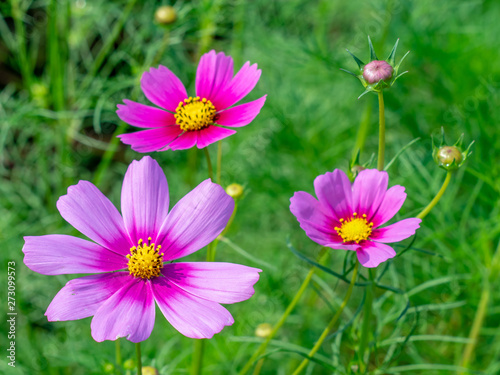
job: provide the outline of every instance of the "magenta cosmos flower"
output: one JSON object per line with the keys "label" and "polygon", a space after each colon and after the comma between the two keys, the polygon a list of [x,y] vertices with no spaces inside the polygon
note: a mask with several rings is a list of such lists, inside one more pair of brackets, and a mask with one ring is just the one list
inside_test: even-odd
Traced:
{"label": "magenta cosmos flower", "polygon": [[232,107],[249,93],[256,86],[261,74],[256,64],[245,63],[238,73],[233,78],[233,59],[222,52],[217,53],[213,50],[201,57],[196,74],[196,97],[189,97],[183,84],[169,69],[160,65],[158,69],[152,68],[142,76],[141,87],[146,97],[161,109],[126,100],[118,106],[117,113],[121,120],[134,126],[149,129],[133,133],[118,135],[122,142],[132,146],[133,150],[144,153],[153,151],[189,149],[195,145],[200,149],[237,132],[224,127],[233,128],[248,125],[259,113],[265,101],[266,96],[251,102]]}
{"label": "magenta cosmos flower", "polygon": [[45,313],[49,321],[75,320],[92,316],[91,329],[93,338],[98,342],[124,337],[133,342],[141,342],[150,336],[155,322],[155,301],[168,321],[183,335],[193,338],[209,338],[234,322],[232,316],[220,303],[236,303],[250,298],[254,292],[253,286],[259,277],[261,270],[236,264],[215,262],[171,263],[198,250],[214,240],[226,226],[234,207],[234,200],[218,185],[206,180],[184,197],[169,212],[169,195],[167,181],[157,162],[146,156],[140,161],[135,161],[129,166],[123,182],[121,200],[123,218],[109,200],[90,182],[82,181],[68,189],[68,194],[58,200],[57,207],[64,219],[96,243],[66,235],[48,235],[36,237],[25,237],[24,262],[32,271],[47,275],[78,273],[100,273],[71,280],[57,294]]}
{"label": "magenta cosmos flower", "polygon": [[399,221],[383,228],[379,228],[394,216],[402,206],[406,198],[405,188],[398,185],[388,188],[388,173],[374,169],[361,171],[352,185],[344,172],[337,169],[319,176],[314,181],[315,192],[319,200],[304,191],[296,192],[291,199],[290,210],[296,217],[309,238],[321,245],[336,249],[340,249],[356,251],[357,257],[361,264],[366,267],[376,267],[382,262],[397,255],[393,248],[385,244],[398,242],[407,238],[414,234],[422,219],[412,218]]}

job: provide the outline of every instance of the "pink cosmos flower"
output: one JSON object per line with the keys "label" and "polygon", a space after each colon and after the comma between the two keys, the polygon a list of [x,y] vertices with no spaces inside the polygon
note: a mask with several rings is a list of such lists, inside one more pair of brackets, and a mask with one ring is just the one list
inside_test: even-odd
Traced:
{"label": "pink cosmos flower", "polygon": [[183,335],[193,338],[209,338],[234,322],[232,316],[220,303],[228,304],[242,301],[251,297],[261,270],[231,263],[201,262],[171,263],[198,250],[214,240],[226,226],[234,207],[234,200],[218,185],[206,180],[184,197],[169,211],[169,195],[167,181],[158,163],[147,156],[141,160],[132,162],[125,175],[121,193],[122,216],[111,202],[90,182],[82,181],[68,189],[68,194],[58,200],[57,207],[64,219],[96,243],[66,235],[49,235],[25,238],[24,263],[33,271],[47,275],[78,273],[98,273],[69,281],[54,298],[45,313],[49,321],[75,320],[92,316],[91,329],[93,338],[99,342],[124,337],[133,342],[142,342],[150,336],[155,322],[155,301],[167,320]]}
{"label": "pink cosmos flower", "polygon": [[133,150],[145,153],[154,151],[187,149],[196,145],[200,149],[237,132],[231,128],[247,126],[259,113],[265,101],[266,96],[251,102],[232,107],[249,93],[256,86],[261,74],[256,64],[245,63],[233,78],[233,59],[222,52],[218,53],[212,50],[201,57],[196,74],[196,96],[189,97],[183,84],[169,69],[160,65],[158,69],[152,68],[142,76],[141,87],[147,98],[162,109],[145,105],[125,99],[123,104],[118,105],[117,113],[121,120],[134,126],[149,129],[133,133],[118,135],[122,142],[131,145]]}
{"label": "pink cosmos flower", "polygon": [[374,169],[360,171],[352,186],[347,176],[343,171],[337,169],[319,176],[314,181],[315,192],[319,200],[309,194],[301,191],[295,193],[291,200],[290,210],[296,217],[309,238],[319,244],[330,248],[356,251],[357,258],[363,266],[371,268],[396,255],[393,248],[385,244],[398,242],[407,238],[414,234],[422,219],[414,218],[405,219],[383,228],[379,228],[394,216],[402,206],[406,198],[405,188],[398,185],[388,188],[388,176],[386,172]]}

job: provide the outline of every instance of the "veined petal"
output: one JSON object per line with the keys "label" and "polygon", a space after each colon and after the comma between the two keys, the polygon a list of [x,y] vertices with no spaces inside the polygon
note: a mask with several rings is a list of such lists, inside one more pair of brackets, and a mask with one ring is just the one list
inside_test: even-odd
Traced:
{"label": "veined petal", "polygon": [[388,176],[387,172],[374,169],[368,169],[360,172],[354,181],[352,189],[353,203],[353,210],[360,214],[366,214],[370,219],[377,210],[382,202],[387,191],[388,183]]}
{"label": "veined petal", "polygon": [[351,216],[353,212],[352,209],[352,197],[351,184],[347,176],[343,171],[337,169],[332,172],[328,172],[315,178],[314,185],[316,194],[321,204],[329,208],[335,219],[340,220]]}
{"label": "veined petal", "polygon": [[213,143],[232,135],[236,133],[236,131],[212,125],[206,128],[197,131],[198,135],[197,148],[201,149]]}
{"label": "veined petal", "polygon": [[184,149],[188,149],[192,147],[196,144],[198,137],[198,132],[196,131],[188,131],[183,133],[168,145],[165,149],[179,150]]}
{"label": "veined petal", "polygon": [[131,246],[130,239],[124,225],[123,220],[115,206],[103,195],[96,186],[87,181],[80,181],[77,185],[69,186],[67,195],[61,196],[57,202],[57,207],[61,215],[66,221],[83,234],[108,249],[118,254],[127,255]]}
{"label": "veined petal", "polygon": [[121,120],[131,125],[142,128],[157,128],[176,124],[176,120],[173,114],[160,109],[135,102],[130,100],[125,99],[122,101],[126,104],[117,104],[118,109],[116,112]]}
{"label": "veined petal", "polygon": [[48,275],[54,275],[78,273],[94,273],[114,271],[126,268],[128,259],[97,244],[78,238],[71,236],[54,234],[56,235],[32,236],[24,237],[25,243],[22,251],[25,253],[24,261],[25,265],[32,270],[41,274]]}
{"label": "veined petal", "polygon": [[144,73],[141,79],[141,87],[145,95],[150,101],[158,106],[166,109],[175,113],[178,104],[188,97],[184,86],[177,76],[164,66],[160,65],[157,69],[151,67],[149,71]]}
{"label": "veined petal", "polygon": [[384,243],[392,243],[401,241],[415,234],[416,230],[420,227],[421,219],[417,218],[409,218],[397,222],[393,224],[383,228],[379,228],[373,231],[370,237],[371,240]]}
{"label": "veined petal", "polygon": [[357,251],[356,250],[357,257],[360,262],[364,267],[371,268],[377,267],[380,263],[394,257],[396,253],[393,248],[385,244],[371,241],[365,241],[362,247],[359,247]]}
{"label": "veined petal", "polygon": [[223,126],[232,127],[240,127],[245,126],[252,122],[259,113],[261,109],[265,102],[267,95],[266,95],[254,101],[233,107],[218,113],[218,118],[216,121],[216,123]]}
{"label": "veined petal", "polygon": [[201,58],[197,69],[196,78],[196,94],[201,98],[206,98],[210,100],[218,110],[225,108],[226,107],[220,107],[218,101],[218,96],[221,90],[222,90],[230,83],[233,76],[233,59],[222,52],[217,53],[213,50],[201,56]]}
{"label": "veined petal", "polygon": [[174,260],[188,255],[202,248],[215,239],[222,231],[225,227],[234,209],[234,200],[225,192],[223,188],[207,179],[186,195],[174,206],[161,228],[155,243],[162,245],[162,251],[164,254],[164,261]]}
{"label": "veined petal", "polygon": [[396,185],[388,189],[378,209],[370,221],[373,222],[375,228],[385,223],[394,217],[401,208],[407,196],[405,192],[405,187],[398,185]]}
{"label": "veined petal", "polygon": [[126,283],[131,277],[125,272],[118,272],[87,276],[71,280],[60,290],[49,305],[45,314],[49,321],[62,321],[83,319],[94,315],[100,306]]}
{"label": "veined petal", "polygon": [[158,128],[150,129],[136,132],[117,135],[124,144],[131,145],[134,151],[142,153],[146,153],[154,151],[158,151],[168,146],[172,142],[178,138],[182,132],[179,126],[175,125]]}
{"label": "veined petal", "polygon": [[140,238],[147,242],[148,237],[154,237],[159,230],[162,224],[168,215],[169,203],[169,194],[167,181],[165,175],[157,162],[148,156],[147,156],[138,161],[133,161],[128,168],[123,181],[121,197],[121,205],[124,222],[133,243],[137,243]]}
{"label": "veined petal", "polygon": [[189,293],[180,288],[166,278],[162,277],[158,277],[152,280],[154,297],[160,309],[170,324],[182,334],[191,338],[212,338],[214,334],[218,333],[226,326],[232,325],[234,321],[230,313],[218,303],[206,300]]}
{"label": "veined petal", "polygon": [[129,281],[120,289],[103,303],[96,312],[92,320],[91,325],[92,336],[97,342],[101,342],[105,340],[115,340],[120,337],[126,337],[129,341],[137,343],[146,340],[150,335],[154,326],[155,314],[155,308],[152,290],[150,281],[146,281],[142,279],[130,277]]}
{"label": "veined petal", "polygon": [[226,87],[218,92],[216,97],[214,98],[215,102],[210,98],[215,107],[218,111],[232,106],[246,96],[255,86],[259,80],[261,74],[261,70],[257,68],[257,64],[250,65],[250,62],[246,62],[243,66]]}
{"label": "veined petal", "polygon": [[259,274],[262,270],[241,265],[228,263],[206,262],[197,262],[195,263],[176,263],[166,264],[162,270],[162,274],[171,282],[185,291],[198,297],[211,301],[221,303],[234,303],[243,301],[249,299],[254,293],[253,285],[259,280]]}

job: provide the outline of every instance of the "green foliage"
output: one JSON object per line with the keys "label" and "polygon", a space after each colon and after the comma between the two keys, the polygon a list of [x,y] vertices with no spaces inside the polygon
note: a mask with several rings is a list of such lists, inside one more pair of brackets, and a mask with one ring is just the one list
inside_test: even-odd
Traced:
{"label": "green foliage", "polygon": [[[103,154],[111,148],[116,128],[126,129],[114,112],[124,97],[147,102],[139,88],[140,75],[152,65],[165,64],[193,91],[196,65],[200,52],[211,47],[234,56],[237,68],[247,60],[258,63],[263,75],[250,99],[269,94],[265,107],[254,122],[223,142],[222,182],[245,184],[247,192],[225,241],[220,242],[216,259],[264,268],[251,300],[228,307],[236,322],[206,344],[205,373],[236,374],[257,347],[254,331],[259,323],[276,323],[300,285],[310,265],[288,251],[287,238],[306,259],[315,259],[317,246],[306,237],[288,208],[291,195],[298,190],[312,191],[315,176],[348,165],[354,148],[361,148],[360,165],[368,161],[377,148],[376,95],[369,94],[357,101],[359,84],[338,70],[352,63],[347,48],[366,62],[366,35],[370,35],[377,51],[387,51],[398,37],[400,50],[412,50],[403,67],[410,72],[386,94],[387,160],[391,160],[390,185],[404,184],[408,197],[400,217],[414,216],[427,205],[441,185],[445,174],[432,160],[431,135],[438,135],[442,126],[451,140],[462,134],[476,143],[465,165],[456,172],[446,194],[422,224],[413,247],[390,263],[375,289],[371,372],[378,373],[444,374],[457,372],[481,293],[481,285],[500,237],[500,105],[500,65],[495,64],[500,48],[500,2],[468,0],[457,2],[378,0],[372,2],[329,0],[176,1],[177,21],[166,30],[153,22],[157,1],[13,1],[0,3],[0,204],[1,278],[7,280],[7,261],[16,261],[17,335],[16,370],[0,361],[0,372],[10,374],[102,374],[114,357],[114,342],[95,343],[90,336],[90,320],[49,323],[43,315],[52,298],[71,276],[42,276],[27,269],[22,262],[23,236],[57,233],[78,235],[57,213],[55,202],[77,180],[93,180],[100,170],[99,187],[119,207],[121,182],[129,162],[142,156],[117,143],[115,152],[105,154],[109,163],[102,167]],[[346,273],[345,251],[331,251],[324,271],[319,271],[311,288],[268,348],[261,374],[290,374],[307,354],[342,299],[348,285],[337,279]],[[352,373],[361,320],[357,319],[364,296],[364,285],[357,286],[336,331],[308,366],[313,374],[346,373]],[[171,327],[158,310],[154,333],[143,345],[143,363],[157,368],[161,374],[186,374],[194,345]],[[173,203],[208,175],[202,153],[191,150],[151,154],[165,168]],[[498,278],[491,278],[491,301],[470,367],[477,373],[492,374],[500,372],[500,339],[498,330],[500,291]],[[369,136],[356,140],[358,127],[366,116]],[[123,360],[134,357],[132,344],[122,340]],[[191,255],[192,260],[204,260],[205,250]]]}

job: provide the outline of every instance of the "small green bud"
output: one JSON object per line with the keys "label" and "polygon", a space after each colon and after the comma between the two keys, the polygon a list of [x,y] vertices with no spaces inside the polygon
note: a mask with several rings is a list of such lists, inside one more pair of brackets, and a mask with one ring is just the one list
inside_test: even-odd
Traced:
{"label": "small green bud", "polygon": [[106,363],[104,366],[104,372],[108,374],[109,373],[114,373],[114,371],[115,369],[113,364],[111,363]]}
{"label": "small green bud", "polygon": [[240,199],[243,195],[244,193],[244,189],[242,185],[236,183],[232,183],[226,187],[226,193],[236,200]]}
{"label": "small green bud", "polygon": [[464,134],[462,134],[454,145],[450,146],[445,144],[444,130],[442,127],[442,137],[441,141],[439,145],[437,145],[433,137],[433,158],[437,165],[442,168],[448,171],[453,171],[461,167],[470,154],[470,150],[474,142],[474,141],[470,143],[466,150],[462,150],[462,145]]}
{"label": "small green bud", "polygon": [[395,55],[399,41],[399,38],[396,42],[390,54],[386,60],[379,60],[375,53],[370,37],[368,38],[370,53],[370,62],[365,64],[348,50],[347,51],[353,58],[358,66],[359,71],[354,73],[344,69],[341,70],[359,79],[362,84],[365,88],[365,90],[358,98],[358,99],[369,92],[379,93],[393,85],[399,77],[408,72],[407,71],[403,72],[398,75],[398,72],[400,65],[409,52],[406,53],[401,59],[397,65],[395,61]]}
{"label": "small green bud", "polygon": [[168,25],[174,23],[177,19],[177,14],[175,10],[172,6],[160,6],[156,11],[154,17],[156,22],[162,25]]}
{"label": "small green bud", "polygon": [[142,369],[142,375],[159,375],[159,373],[157,369],[153,367],[149,366],[143,366]]}
{"label": "small green bud", "polygon": [[123,364],[123,368],[126,370],[131,370],[135,369],[135,363],[133,359],[127,359]]}
{"label": "small green bud", "polygon": [[257,326],[255,331],[255,335],[258,337],[264,338],[268,337],[271,333],[273,328],[270,323],[262,323]]}

